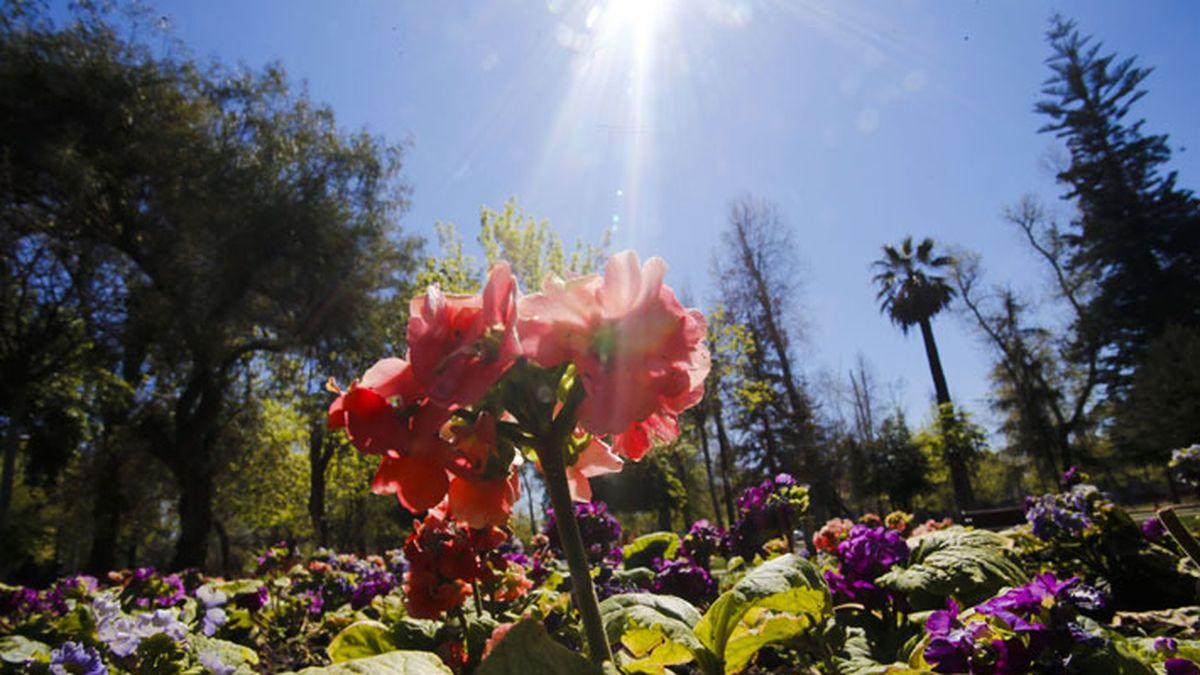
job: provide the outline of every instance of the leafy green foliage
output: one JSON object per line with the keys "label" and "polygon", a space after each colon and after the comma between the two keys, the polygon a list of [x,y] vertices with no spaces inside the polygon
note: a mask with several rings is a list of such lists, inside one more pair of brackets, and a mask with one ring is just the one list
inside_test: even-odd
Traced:
{"label": "leafy green foliage", "polygon": [[699,640],[724,662],[725,672],[739,672],[746,667],[756,652],[767,645],[788,640],[811,626],[821,623],[832,615],[832,602],[829,592],[815,567],[806,560],[792,553],[769,561],[752,570],[712,605],[694,630]]}
{"label": "leafy green foliage", "polygon": [[672,559],[677,555],[681,542],[679,536],[672,532],[658,532],[642,535],[624,547],[624,566],[628,569],[641,567],[650,568],[655,558]]}
{"label": "leafy green foliage", "polygon": [[0,660],[6,663],[19,665],[28,660],[32,660],[44,662],[50,662],[51,648],[44,643],[29,639],[20,635],[11,635],[0,638]]}
{"label": "leafy green foliage", "polygon": [[384,624],[374,621],[360,621],[349,626],[335,636],[327,649],[330,659],[334,664],[378,655],[396,650],[398,646],[392,636],[392,631]]}
{"label": "leafy green foliage", "polygon": [[600,603],[600,609],[606,632],[611,643],[624,649],[615,656],[623,669],[632,672],[663,672],[664,667],[683,664],[696,660],[705,673],[719,672],[719,660],[696,636],[692,629],[702,620],[699,611],[685,600],[672,596],[643,593],[614,595]]}
{"label": "leafy green foliage", "polygon": [[301,670],[298,675],[447,675],[453,672],[434,654],[429,652],[399,650],[376,656],[349,661],[325,667],[314,667]]}
{"label": "leafy green foliage", "polygon": [[511,628],[476,671],[478,675],[526,675],[530,673],[544,673],[548,675],[600,675],[604,672],[600,667],[579,654],[559,644],[550,638],[540,621],[524,620]]}
{"label": "leafy green foliage", "polygon": [[891,570],[876,580],[880,586],[904,593],[915,611],[944,609],[946,598],[953,597],[963,606],[970,606],[989,598],[1004,587],[1016,587],[1029,580],[1014,559],[1009,540],[1002,535],[984,530],[967,530],[960,526],[927,534],[917,539],[906,567]]}

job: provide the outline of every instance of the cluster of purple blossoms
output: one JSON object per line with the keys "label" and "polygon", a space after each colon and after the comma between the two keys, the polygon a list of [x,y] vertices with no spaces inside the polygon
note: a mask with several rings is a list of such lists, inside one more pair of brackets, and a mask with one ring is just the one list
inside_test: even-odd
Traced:
{"label": "cluster of purple blossoms", "polygon": [[1166,528],[1155,514],[1143,520],[1140,527],[1142,533],[1146,540],[1152,543],[1158,543],[1166,532]]}
{"label": "cluster of purple blossoms", "polygon": [[1048,541],[1058,536],[1076,537],[1093,525],[1090,504],[1093,497],[1099,493],[1094,486],[1083,484],[1073,486],[1069,492],[1027,497],[1024,506],[1026,519],[1031,525],[1033,534],[1040,539]]}
{"label": "cluster of purple blossoms", "polygon": [[808,507],[808,487],[800,484],[789,474],[781,473],[745,490],[738,500],[738,518],[731,528],[729,535],[730,549],[735,553],[747,559],[751,559],[760,552],[763,545],[772,538],[790,535],[799,517]]}
{"label": "cluster of purple blossoms", "polygon": [[216,630],[227,622],[227,616],[223,606],[227,601],[227,595],[209,585],[203,585],[196,590],[195,597],[198,602],[203,613],[200,618],[202,632],[206,637],[211,637],[215,634]]}
{"label": "cluster of purple blossoms", "polygon": [[693,524],[682,540],[682,547],[687,556],[698,565],[708,570],[711,557],[718,555],[727,555],[727,540],[728,536],[724,529],[713,525],[707,519],[700,519]]}
{"label": "cluster of purple blossoms", "polygon": [[358,584],[351,593],[350,602],[353,609],[357,610],[367,606],[376,597],[388,594],[398,585],[396,577],[388,572],[373,572],[361,578]]}
{"label": "cluster of purple blossoms", "polygon": [[1174,638],[1166,637],[1160,637],[1155,640],[1153,644],[1154,651],[1169,657],[1164,662],[1165,671],[1167,675],[1200,675],[1200,666],[1188,659],[1176,656],[1178,649],[1178,643]]}
{"label": "cluster of purple blossoms", "polygon": [[656,573],[650,589],[657,594],[673,595],[684,599],[694,604],[701,605],[707,604],[715,598],[718,587],[717,582],[706,569],[687,557],[682,557],[672,560],[655,559],[653,566]]}
{"label": "cluster of purple blossoms", "polygon": [[177,606],[183,603],[187,596],[186,588],[180,576],[176,574],[160,577],[153,566],[140,567],[134,571],[121,595],[122,601],[128,607],[133,606],[143,609],[154,607],[164,608]]}
{"label": "cluster of purple blossoms", "polygon": [[875,584],[875,579],[888,571],[891,567],[908,560],[909,550],[903,537],[897,531],[882,527],[870,527],[861,523],[852,527],[846,539],[837,544],[836,555],[840,564],[838,570],[825,571],[825,579],[837,602],[857,602],[870,609],[881,609],[887,606],[903,607],[905,602],[903,596],[881,588]]}
{"label": "cluster of purple blossoms", "polygon": [[1089,633],[1076,619],[1077,615],[1103,611],[1107,601],[1098,590],[1084,584],[1076,577],[1060,581],[1051,573],[1043,573],[1028,584],[1005,592],[975,607],[974,613],[998,620],[1005,628],[1002,632],[983,619],[974,619],[964,625],[958,618],[959,608],[953,600],[948,601],[948,610],[933,612],[926,623],[925,629],[930,638],[924,651],[924,657],[938,673],[984,673],[999,675],[1012,675],[1029,672],[1033,663],[1050,659],[1061,661],[1067,656],[1053,653],[1056,645],[1085,645],[1093,648],[1103,645],[1103,638]]}
{"label": "cluster of purple blossoms", "polygon": [[159,609],[141,613],[133,617],[123,613],[119,605],[107,594],[102,594],[93,601],[92,606],[96,622],[97,637],[115,655],[122,658],[129,656],[136,651],[142,640],[157,634],[165,634],[175,642],[181,642],[188,634],[188,627],[178,620],[177,609]]}
{"label": "cluster of purple blossoms", "polygon": [[1194,486],[1200,485],[1200,444],[1195,444],[1186,448],[1174,450],[1168,466],[1173,474],[1186,484]]}
{"label": "cluster of purple blossoms", "polygon": [[[589,560],[594,564],[604,560],[621,560],[617,546],[621,536],[621,525],[608,511],[605,502],[586,502],[574,504],[576,517],[582,539],[587,549]],[[561,555],[562,551],[558,536],[556,519],[552,508],[547,510],[547,519],[544,530],[549,542],[550,547]]]}

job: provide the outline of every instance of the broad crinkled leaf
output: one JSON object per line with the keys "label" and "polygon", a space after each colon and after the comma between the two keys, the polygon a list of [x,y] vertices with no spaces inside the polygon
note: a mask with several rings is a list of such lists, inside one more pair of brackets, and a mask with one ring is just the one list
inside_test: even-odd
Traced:
{"label": "broad crinkled leaf", "polygon": [[259,663],[258,655],[251,649],[242,645],[228,641],[209,637],[194,633],[188,636],[188,644],[197,655],[208,654],[215,654],[222,664],[233,669],[233,673],[238,674],[255,672],[253,667]]}
{"label": "broad crinkled leaf", "polygon": [[13,664],[21,664],[29,660],[49,662],[52,650],[49,646],[41,642],[35,641],[19,635],[0,637],[0,661]]}
{"label": "broad crinkled leaf", "polygon": [[571,650],[556,642],[547,633],[539,620],[524,620],[510,629],[476,671],[476,675],[602,675],[603,671],[600,666],[592,662],[581,654]]}
{"label": "broad crinkled leaf", "polygon": [[332,662],[336,664],[383,654],[397,650],[397,646],[391,630],[383,624],[375,621],[361,621],[348,626],[335,636],[328,647],[327,652]]}
{"label": "broad crinkled leaf", "polygon": [[434,654],[430,652],[399,650],[376,656],[348,661],[325,667],[316,667],[303,669],[296,675],[452,675],[452,671]]}
{"label": "broad crinkled leaf", "polygon": [[626,569],[642,567],[649,568],[656,558],[673,559],[676,555],[680,546],[680,539],[678,535],[672,532],[656,532],[640,536],[624,547],[624,565]]}
{"label": "broad crinkled leaf", "polygon": [[880,586],[905,594],[914,611],[944,609],[946,597],[953,597],[963,606],[972,606],[993,596],[1003,588],[1020,586],[1028,582],[1028,578],[1013,558],[1007,538],[997,533],[954,527],[925,535],[917,539],[906,567],[894,569],[875,580]]}
{"label": "broad crinkled leaf", "polygon": [[725,673],[737,672],[746,666],[757,651],[768,644],[789,639],[811,626],[824,620],[832,615],[832,601],[828,590],[815,567],[808,561],[792,553],[771,560],[752,570],[712,605],[696,627],[695,632],[699,640],[725,663]]}
{"label": "broad crinkled leaf", "polygon": [[[645,593],[631,593],[612,596],[600,603],[601,617],[611,644],[624,646],[634,657],[621,664],[627,671],[648,672],[662,672],[663,666],[678,665],[696,659],[705,672],[719,672],[717,658],[694,636],[693,627],[702,619],[699,611],[685,600],[674,596]],[[684,653],[679,648],[686,650],[687,658],[679,660]]]}

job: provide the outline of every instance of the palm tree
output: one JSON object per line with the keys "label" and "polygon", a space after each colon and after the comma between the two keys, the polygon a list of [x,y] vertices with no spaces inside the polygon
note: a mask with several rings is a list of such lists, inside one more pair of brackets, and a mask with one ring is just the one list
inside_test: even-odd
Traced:
{"label": "palm tree", "polygon": [[[934,256],[934,240],[927,238],[914,248],[913,239],[909,235],[898,248],[888,245],[883,246],[884,257],[874,262],[873,267],[877,272],[873,279],[880,289],[877,295],[881,310],[906,334],[914,324],[920,327],[939,407],[951,404],[951,399],[932,330],[931,318],[948,306],[956,293],[942,272],[953,264],[953,259],[947,256]],[[965,457],[952,449],[948,457],[957,505],[961,509],[971,508],[974,501]]]}

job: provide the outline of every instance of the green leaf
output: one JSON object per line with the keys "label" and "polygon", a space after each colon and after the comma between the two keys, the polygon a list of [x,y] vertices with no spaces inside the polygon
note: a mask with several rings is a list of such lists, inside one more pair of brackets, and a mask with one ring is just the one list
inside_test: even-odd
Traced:
{"label": "green leaf", "polygon": [[188,638],[188,645],[197,656],[207,653],[214,653],[223,665],[233,668],[235,673],[252,673],[256,671],[251,667],[260,663],[257,654],[252,650],[242,645],[227,641],[208,637],[200,634],[190,634]]}
{"label": "green leaf", "polygon": [[372,657],[353,660],[325,667],[316,667],[303,669],[296,675],[351,675],[355,674],[372,675],[451,675],[452,671],[432,652],[399,650]]}
{"label": "green leaf", "polygon": [[748,664],[754,653],[768,644],[789,639],[809,627],[832,616],[832,601],[827,588],[815,567],[806,560],[791,553],[769,561],[752,570],[712,605],[696,627],[695,634],[705,646],[725,663],[725,672],[737,672]]}
{"label": "green leaf", "polygon": [[391,637],[396,648],[426,651],[433,651],[437,644],[436,635],[442,624],[438,621],[406,617],[394,622],[391,631]]}
{"label": "green leaf", "polygon": [[361,621],[348,626],[334,637],[327,649],[331,661],[336,664],[387,653],[397,649],[397,645],[388,627],[376,621]]}
{"label": "green leaf", "polygon": [[44,643],[32,640],[19,635],[13,635],[0,638],[0,661],[13,664],[21,664],[29,660],[49,662],[52,649]]}
{"label": "green leaf", "polygon": [[569,649],[551,639],[540,622],[535,620],[525,620],[513,626],[476,671],[476,675],[572,675],[602,675],[603,669],[580,654]]}
{"label": "green leaf", "polygon": [[680,546],[680,540],[678,535],[672,532],[657,532],[640,536],[624,548],[624,568],[629,569],[640,567],[650,568],[655,558],[673,559],[676,555]]}
{"label": "green leaf", "polygon": [[972,606],[993,596],[1005,587],[1016,587],[1027,583],[1028,578],[1015,561],[1009,547],[1009,540],[1002,535],[984,530],[966,530],[960,526],[933,532],[917,539],[906,567],[894,569],[875,580],[881,587],[906,594],[913,611],[943,609],[946,597],[953,597],[964,606]]}
{"label": "green leaf", "polygon": [[673,596],[644,593],[631,593],[612,596],[600,603],[600,612],[610,643],[625,647],[633,658],[625,660],[621,665],[627,670],[637,670],[641,672],[660,672],[664,666],[686,663],[696,659],[703,671],[710,673],[720,672],[718,660],[695,635],[692,629],[701,619],[699,611],[685,600]]}

